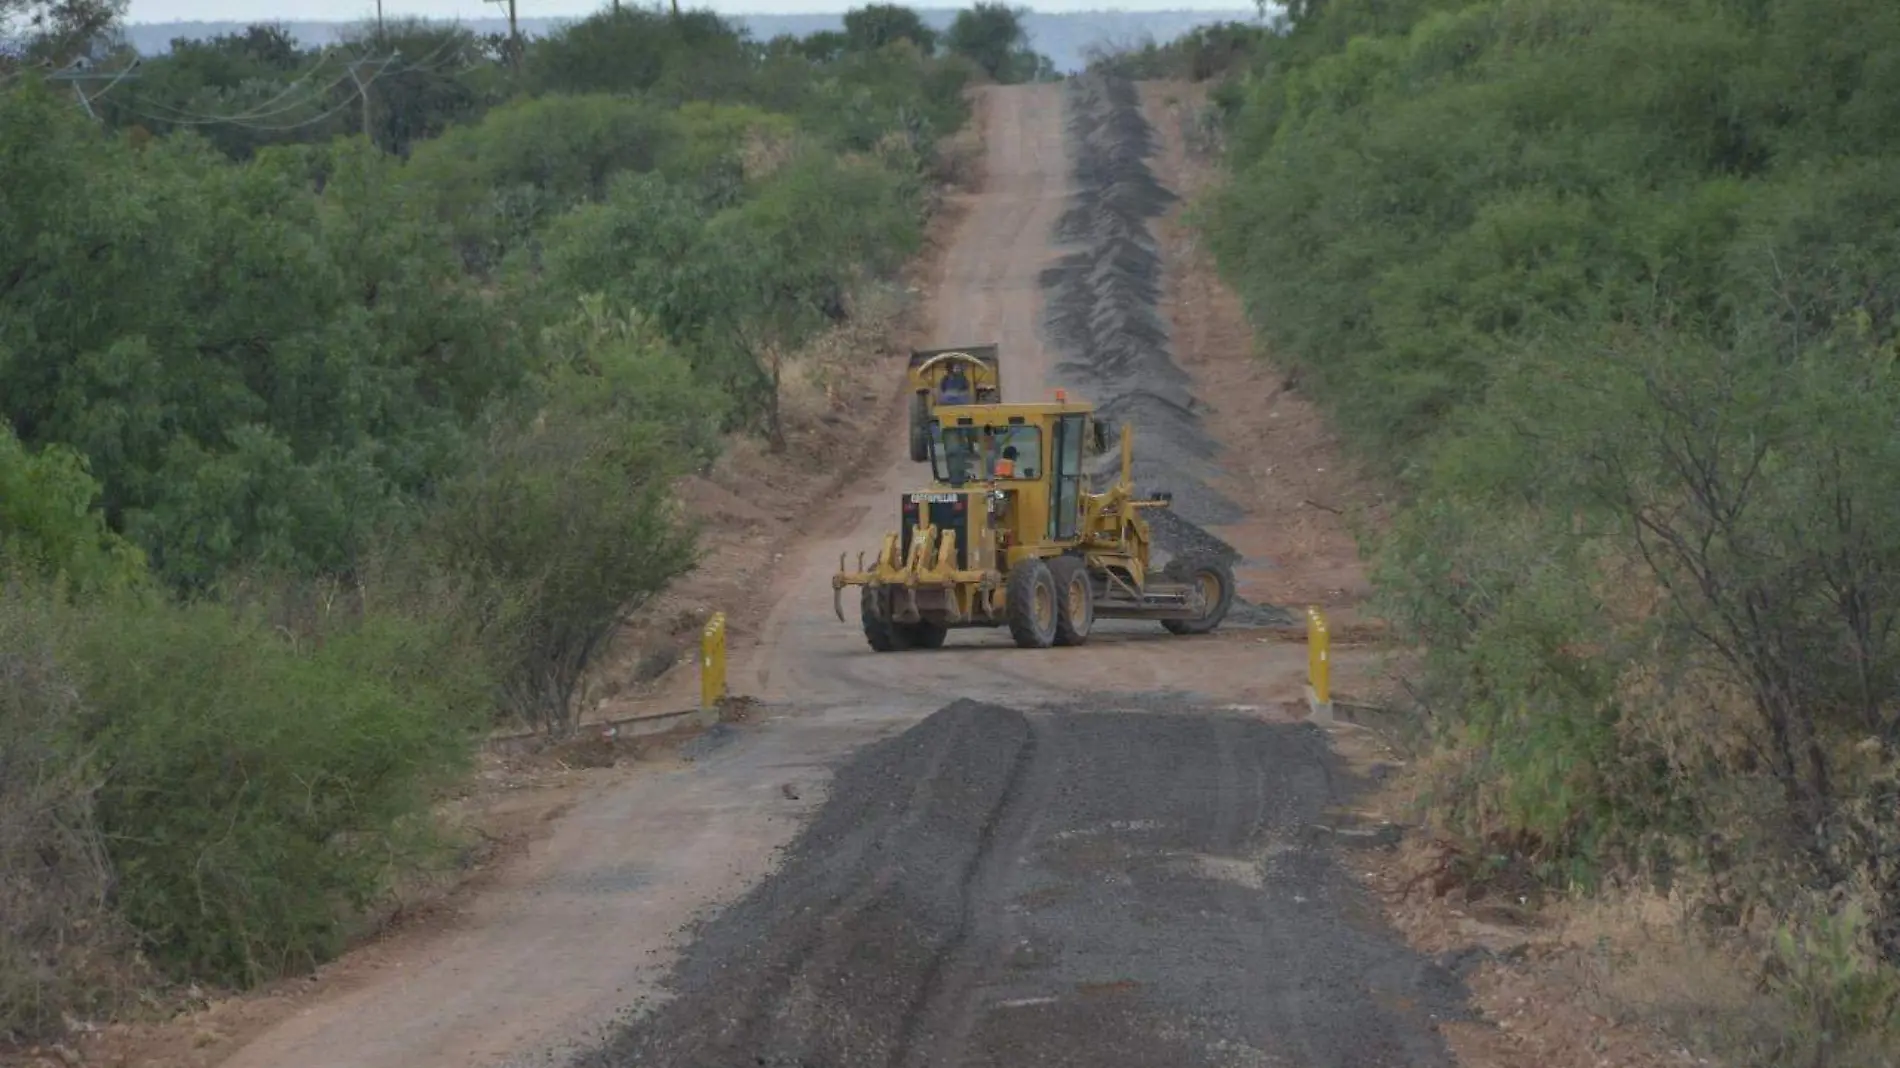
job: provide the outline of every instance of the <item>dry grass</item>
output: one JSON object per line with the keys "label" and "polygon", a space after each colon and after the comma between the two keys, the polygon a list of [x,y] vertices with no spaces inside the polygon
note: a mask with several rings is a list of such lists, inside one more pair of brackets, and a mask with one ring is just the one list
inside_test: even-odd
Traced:
{"label": "dry grass", "polygon": [[972,122],[956,134],[940,139],[936,147],[933,178],[942,185],[962,189],[975,188],[982,176],[983,147],[980,123]]}
{"label": "dry grass", "polygon": [[798,134],[794,131],[755,126],[748,131],[742,143],[739,156],[743,175],[748,182],[757,182],[769,177],[789,163],[798,153],[800,142]]}
{"label": "dry grass", "polygon": [[110,1011],[148,977],[130,949],[131,939],[108,905],[113,873],[94,815],[95,770],[73,756],[69,734],[82,710],[78,691],[56,664],[49,642],[33,632],[37,620],[16,601],[10,610],[0,605],[0,1042],[62,1033],[70,1015]]}

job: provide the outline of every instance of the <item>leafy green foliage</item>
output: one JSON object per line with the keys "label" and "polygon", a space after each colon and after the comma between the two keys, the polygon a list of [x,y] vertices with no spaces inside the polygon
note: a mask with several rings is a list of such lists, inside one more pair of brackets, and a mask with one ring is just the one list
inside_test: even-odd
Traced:
{"label": "leafy green foliage", "polygon": [[1199,26],[1164,45],[1149,37],[1137,47],[1114,49],[1094,47],[1088,50],[1088,66],[1090,70],[1136,79],[1186,78],[1198,82],[1224,76],[1246,64],[1260,47],[1269,31],[1261,26],[1237,22],[1225,22]]}
{"label": "leafy green foliage", "polygon": [[470,708],[453,705],[461,680],[389,676],[393,651],[426,656],[440,651],[428,625],[385,618],[334,629],[307,651],[287,643],[260,619],[208,603],[182,607],[146,602],[106,601],[48,618],[84,706],[75,730],[100,769],[111,769],[96,790],[97,818],[119,881],[122,913],[156,957],[192,975],[251,982],[310,965],[336,951],[351,912],[368,904],[402,844],[406,820],[420,811],[433,778],[453,769],[467,751]]}
{"label": "leafy green foliage", "polygon": [[554,357],[534,398],[540,402],[531,418],[496,425],[468,472],[446,487],[423,534],[440,568],[465,577],[484,597],[482,640],[498,668],[505,705],[525,720],[560,734],[572,729],[587,668],[606,651],[624,616],[692,563],[692,542],[667,497],[669,479],[706,461],[715,445],[722,395],[695,382],[689,364],[666,348],[663,339],[637,319],[610,317],[597,297],[586,302],[579,316],[546,339]]}
{"label": "leafy green foliage", "polygon": [[[1896,540],[1893,361],[1900,328],[1889,276],[1900,249],[1900,158],[1875,130],[1894,122],[1890,74],[1900,53],[1900,17],[1890,5],[1767,0],[1330,3],[1296,7],[1289,32],[1261,39],[1254,69],[1223,90],[1233,180],[1203,211],[1209,236],[1262,334],[1366,456],[1405,490],[1409,506],[1381,547],[1380,589],[1393,616],[1431,650],[1425,697],[1446,743],[1441,810],[1473,837],[1513,843],[1555,878],[1585,881],[1605,866],[1644,866],[1666,853],[1672,877],[1702,879],[1723,916],[1753,897],[1797,916],[1811,895],[1859,901],[1869,958],[1900,965],[1900,889],[1890,825],[1869,814],[1891,808],[1900,742],[1900,540]],[[1816,1050],[1786,1046],[1777,1063],[1815,1059]]]}
{"label": "leafy green foliage", "polygon": [[33,575],[50,578],[80,594],[128,590],[145,581],[144,561],[137,549],[108,528],[96,505],[99,489],[82,456],[68,447],[55,445],[35,456],[28,453],[8,427],[0,426],[0,576]]}
{"label": "leafy green foliage", "polygon": [[751,68],[750,48],[738,29],[708,11],[689,11],[676,18],[660,10],[628,6],[604,11],[561,29],[530,49],[526,64],[528,83],[539,92],[590,93],[644,93],[673,104],[688,99],[724,99],[745,91]]}
{"label": "leafy green foliage", "polygon": [[[12,282],[0,296],[0,390],[6,415],[31,447],[61,442],[83,451],[103,485],[106,516],[145,549],[161,572],[183,587],[203,587],[222,567],[249,558],[307,570],[348,566],[371,522],[456,463],[458,426],[513,378],[507,328],[467,282],[439,233],[419,219],[387,159],[347,145],[315,151],[328,175],[321,196],[299,185],[295,159],[273,153],[247,168],[231,168],[186,137],[141,150],[85,132],[62,104],[30,90],[1,99],[7,168],[25,181],[8,183],[15,205],[0,275]],[[65,311],[74,301],[90,309],[82,318]]]}
{"label": "leafy green foliage", "polygon": [[1028,9],[1011,6],[1000,2],[980,2],[958,12],[944,36],[943,43],[950,52],[968,58],[992,80],[1005,84],[1054,79],[1053,62],[1030,48],[1022,20]]}
{"label": "leafy green foliage", "polygon": [[5,73],[9,62],[16,56],[25,62],[62,68],[114,28],[126,10],[126,0],[0,0],[0,47],[0,73]]}
{"label": "leafy green foliage", "polygon": [[938,45],[938,33],[926,24],[915,10],[894,4],[871,4],[845,13],[844,22],[845,47],[855,51],[872,52],[900,40],[907,40],[925,55],[932,54]]}
{"label": "leafy green foliage", "polygon": [[57,609],[55,595],[40,590],[31,598],[11,583],[0,598],[0,1040],[30,1040],[59,1031],[65,1010],[93,1014],[112,1008],[130,939],[123,923],[110,909],[112,869],[94,813],[98,775],[70,735],[80,710],[80,702],[45,633],[45,612]]}
{"label": "leafy green foliage", "polygon": [[[887,279],[917,247],[934,198],[935,143],[967,120],[968,60],[932,57],[931,34],[908,8],[853,11],[839,46],[762,47],[710,12],[607,11],[516,53],[454,27],[397,19],[312,51],[265,25],[146,59],[136,80],[89,84],[89,114],[63,85],[0,61],[0,566],[9,580],[0,607],[0,1032],[56,1031],[61,1011],[99,1011],[133,944],[174,975],[243,984],[304,968],[336,951],[399,866],[432,861],[429,801],[463,766],[475,731],[503,716],[564,733],[585,708],[589,673],[632,611],[693,562],[694,538],[670,492],[677,475],[706,468],[735,429],[779,437],[778,378],[785,356],[849,314],[857,286]],[[108,70],[126,58],[81,6],[0,3],[0,27],[71,7],[69,24],[40,26],[39,56],[84,47]],[[59,964],[13,972],[54,945]]]}

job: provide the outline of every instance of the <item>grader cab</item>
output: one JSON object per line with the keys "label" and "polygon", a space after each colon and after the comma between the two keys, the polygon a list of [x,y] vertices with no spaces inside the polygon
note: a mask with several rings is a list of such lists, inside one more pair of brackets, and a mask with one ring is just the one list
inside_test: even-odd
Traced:
{"label": "grader cab", "polygon": [[1169,506],[1168,498],[1136,499],[1132,487],[1132,431],[1122,432],[1120,479],[1104,493],[1091,492],[1084,468],[1085,454],[1107,448],[1106,433],[1088,403],[1067,401],[1058,393],[1056,402],[938,406],[926,449],[934,480],[931,487],[903,494],[897,530],[887,534],[870,567],[860,553],[857,570],[847,570],[844,558],[834,579],[834,609],[843,622],[842,593],[848,587],[860,587],[860,614],[865,638],[879,652],[940,647],[952,628],[1006,626],[1018,647],[1078,646],[1087,640],[1098,618],[1153,619],[1173,634],[1203,634],[1219,626],[1234,599],[1234,576],[1224,559],[1176,558],[1158,572],[1150,567],[1151,531],[1142,511]]}
{"label": "grader cab", "polygon": [[1002,401],[999,346],[993,344],[911,351],[908,367],[910,398],[909,423],[910,459],[914,462],[928,462],[935,408],[941,403],[990,404]]}

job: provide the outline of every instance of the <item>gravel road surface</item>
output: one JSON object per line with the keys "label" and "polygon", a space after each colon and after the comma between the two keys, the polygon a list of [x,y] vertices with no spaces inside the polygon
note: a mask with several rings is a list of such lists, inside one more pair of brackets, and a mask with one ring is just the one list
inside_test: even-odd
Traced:
{"label": "gravel road surface", "polygon": [[1316,838],[1328,806],[1340,800],[1333,760],[1317,729],[1169,706],[1097,712],[1050,705],[1027,712],[961,700],[896,737],[863,750],[838,771],[824,806],[768,881],[703,925],[671,981],[677,995],[631,1020],[583,1068],[638,1066],[832,1068],[1340,1066],[1429,1068],[1450,1064],[1432,1022],[1462,1014],[1456,978],[1384,935]]}

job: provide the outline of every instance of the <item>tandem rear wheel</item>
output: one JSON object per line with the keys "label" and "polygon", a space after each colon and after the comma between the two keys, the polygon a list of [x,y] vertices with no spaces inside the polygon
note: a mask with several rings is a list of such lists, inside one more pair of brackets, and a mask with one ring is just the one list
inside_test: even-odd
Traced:
{"label": "tandem rear wheel", "polygon": [[1017,565],[1010,571],[1005,590],[1005,616],[1013,640],[1020,648],[1048,648],[1052,646],[1080,646],[1088,640],[1094,621],[1093,589],[1084,561],[1071,555],[1048,560],[1032,559]]}

